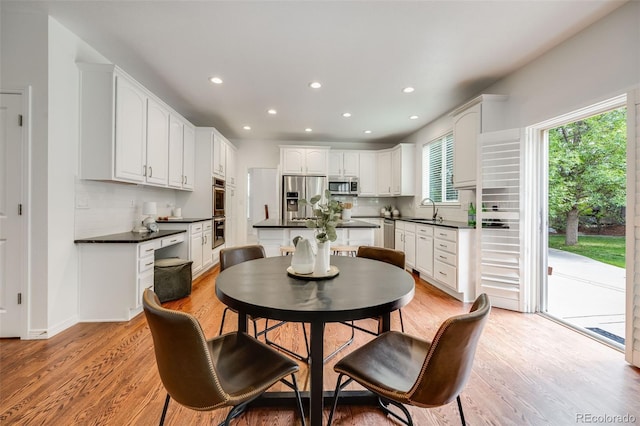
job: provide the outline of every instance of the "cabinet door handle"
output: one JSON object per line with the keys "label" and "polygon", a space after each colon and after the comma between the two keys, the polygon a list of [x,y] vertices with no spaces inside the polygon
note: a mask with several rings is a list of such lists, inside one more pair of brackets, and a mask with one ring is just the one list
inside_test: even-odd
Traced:
{"label": "cabinet door handle", "polygon": [[147,167],[145,164],[143,167],[143,176],[145,176],[146,178],[147,174]]}
{"label": "cabinet door handle", "polygon": [[439,255],[439,258],[445,260],[447,259],[445,256]]}
{"label": "cabinet door handle", "polygon": [[156,249],[152,248],[149,248],[151,249],[146,249],[145,252],[149,253],[147,252],[152,252]]}
{"label": "cabinet door handle", "polygon": [[149,177],[152,177],[152,168],[153,167],[149,166]]}
{"label": "cabinet door handle", "polygon": [[154,264],[154,261],[152,261],[150,262],[145,264],[145,266],[150,266]]}
{"label": "cabinet door handle", "polygon": [[440,247],[444,248],[448,247],[444,244],[439,244]]}
{"label": "cabinet door handle", "polygon": [[443,271],[439,271],[439,274],[445,276],[446,278],[447,274],[442,272]]}
{"label": "cabinet door handle", "polygon": [[426,241],[426,237],[421,237],[423,236],[419,237],[419,239],[424,240]]}
{"label": "cabinet door handle", "polygon": [[169,242],[174,243],[178,241],[177,239],[174,239]]}

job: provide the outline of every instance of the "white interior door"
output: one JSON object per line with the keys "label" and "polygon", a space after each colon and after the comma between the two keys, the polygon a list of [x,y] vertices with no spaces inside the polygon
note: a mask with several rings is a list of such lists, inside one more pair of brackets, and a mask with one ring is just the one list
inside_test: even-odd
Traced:
{"label": "white interior door", "polygon": [[22,212],[23,207],[21,203],[23,181],[22,176],[22,154],[24,141],[22,135],[22,94],[6,94],[2,93],[0,97],[0,164],[2,168],[0,172],[0,337],[21,337],[22,326],[21,322],[23,309],[21,289],[24,278],[23,273],[24,269],[22,260],[23,246],[25,240],[22,223],[24,216]]}

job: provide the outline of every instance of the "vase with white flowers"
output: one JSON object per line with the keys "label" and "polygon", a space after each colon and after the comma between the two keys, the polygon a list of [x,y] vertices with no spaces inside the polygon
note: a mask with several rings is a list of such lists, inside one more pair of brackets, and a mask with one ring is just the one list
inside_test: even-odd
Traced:
{"label": "vase with white flowers", "polygon": [[324,194],[324,203],[321,195],[315,195],[308,201],[303,199],[299,200],[301,205],[308,204],[313,207],[314,218],[306,221],[306,227],[315,229],[315,237],[318,249],[315,261],[314,274],[319,275],[325,275],[330,269],[330,243],[337,239],[336,227],[340,220],[340,215],[343,208],[341,203],[331,198],[331,194],[327,189]]}

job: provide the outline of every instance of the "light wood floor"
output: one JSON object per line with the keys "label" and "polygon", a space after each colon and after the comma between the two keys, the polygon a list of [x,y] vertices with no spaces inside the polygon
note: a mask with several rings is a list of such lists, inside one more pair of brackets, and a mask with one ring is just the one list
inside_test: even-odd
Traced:
{"label": "light wood floor", "polygon": [[[635,416],[633,423],[640,422],[640,371],[626,364],[621,353],[539,316],[493,309],[479,346],[472,375],[461,397],[469,425],[565,425],[585,423],[586,416]],[[0,340],[0,424],[41,425],[47,424],[66,425],[153,425],[158,423],[165,395],[156,368],[151,338],[143,313],[127,323],[81,323],[48,340],[34,341]],[[468,307],[417,279],[415,299],[403,309],[406,331],[430,339],[446,317],[468,311]],[[218,273],[217,268],[195,282],[192,295],[179,301],[169,302],[164,306],[193,313],[201,322],[206,335],[212,336],[217,333],[223,307],[214,294],[215,279]],[[234,421],[233,425],[289,425],[298,423],[293,409],[252,409]],[[340,406],[335,425],[396,425],[374,407],[354,407]],[[169,408],[166,425],[218,424],[226,415],[227,411],[201,413],[182,408],[173,401]],[[457,409],[454,403],[444,407],[429,409],[410,408],[417,425],[459,424]],[[288,325],[273,336],[300,350],[302,340],[298,326]],[[347,336],[348,328],[337,325],[328,325],[325,350],[330,350]],[[325,389],[334,389],[336,377],[331,368],[335,360],[325,366]],[[307,367],[302,363],[298,382],[308,387]],[[357,332],[357,340],[350,348],[356,347],[372,337]],[[235,315],[224,328],[231,330],[235,327]],[[399,329],[398,316],[394,314],[393,329]]]}

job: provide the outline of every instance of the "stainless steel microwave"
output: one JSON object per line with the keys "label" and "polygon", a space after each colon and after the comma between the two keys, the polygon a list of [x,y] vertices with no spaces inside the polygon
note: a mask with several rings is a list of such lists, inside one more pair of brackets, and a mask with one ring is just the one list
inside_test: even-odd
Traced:
{"label": "stainless steel microwave", "polygon": [[328,188],[332,195],[348,195],[357,196],[359,192],[359,182],[357,177],[329,177]]}

